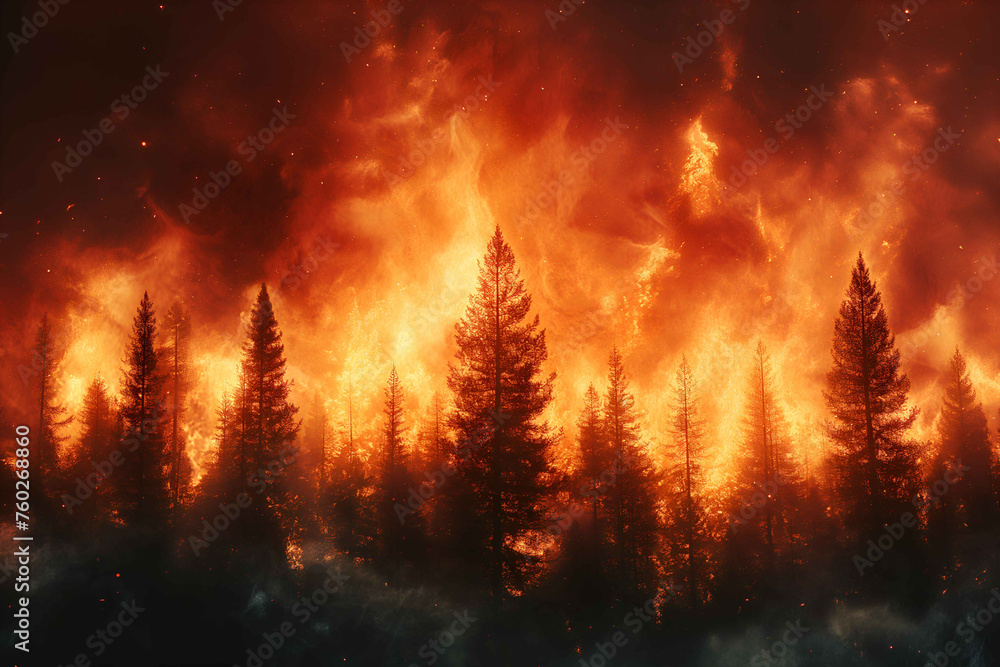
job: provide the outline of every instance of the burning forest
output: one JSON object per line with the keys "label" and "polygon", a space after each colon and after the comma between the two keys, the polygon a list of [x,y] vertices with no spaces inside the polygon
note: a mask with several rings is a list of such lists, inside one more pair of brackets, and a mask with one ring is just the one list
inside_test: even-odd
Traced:
{"label": "burning forest", "polygon": [[995,44],[1000,8],[984,0],[833,3],[748,0],[636,3],[573,0],[446,3],[215,0],[158,4],[35,0],[6,5],[3,21],[11,52],[3,82],[3,180],[0,184],[0,533],[0,579],[9,610],[6,649],[17,665],[567,665],[983,666],[1000,664],[994,616],[1000,613],[1000,280],[1000,55]]}

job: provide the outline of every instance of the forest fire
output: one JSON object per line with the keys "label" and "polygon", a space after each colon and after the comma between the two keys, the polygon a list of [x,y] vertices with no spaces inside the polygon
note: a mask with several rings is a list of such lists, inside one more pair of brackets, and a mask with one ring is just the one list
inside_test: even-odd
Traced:
{"label": "forest fire", "polygon": [[[30,448],[31,509],[39,553],[76,559],[97,582],[113,566],[139,595],[157,581],[202,595],[225,592],[214,576],[236,579],[215,647],[168,655],[174,664],[233,663],[280,618],[263,601],[308,599],[336,562],[352,577],[284,646],[287,664],[407,662],[465,608],[483,617],[433,656],[443,664],[592,664],[634,604],[649,616],[612,654],[672,653],[680,665],[738,664],[780,648],[804,664],[914,665],[939,649],[921,636],[944,636],[938,617],[996,586],[990,540],[1000,535],[999,353],[997,57],[967,55],[1000,24],[990,3],[917,3],[907,12],[875,2],[772,5],[746,0],[628,5],[619,2],[490,4],[328,3],[305,1],[121,9],[115,21],[70,4],[18,28],[5,106],[0,262],[3,279],[0,504],[13,515],[18,462]],[[127,601],[98,584],[71,604],[84,617]],[[784,646],[770,635],[797,621],[800,611],[815,630]],[[886,627],[865,625],[881,605],[900,616]],[[957,468],[963,475],[940,494],[932,485]],[[907,529],[886,548],[877,540],[896,524]],[[987,662],[999,653],[986,634],[977,646]],[[185,604],[162,596],[160,609],[188,614]],[[108,43],[98,55],[80,25]],[[355,637],[335,648],[331,627]],[[67,572],[53,565],[48,581],[66,583]],[[118,644],[137,665],[144,649]],[[44,609],[61,604],[43,584]],[[4,518],[4,536],[23,530]],[[745,618],[745,637],[728,628]]]}

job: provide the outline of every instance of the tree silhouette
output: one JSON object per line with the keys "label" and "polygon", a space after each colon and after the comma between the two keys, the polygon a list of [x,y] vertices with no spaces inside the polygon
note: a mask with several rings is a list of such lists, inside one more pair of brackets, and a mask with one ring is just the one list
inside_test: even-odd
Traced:
{"label": "tree silhouette", "polygon": [[122,395],[120,411],[123,421],[125,462],[122,467],[122,487],[124,518],[128,524],[151,528],[161,526],[166,520],[169,501],[167,470],[169,462],[163,430],[167,415],[162,393],[164,379],[158,368],[160,359],[157,349],[157,327],[155,315],[148,293],[144,293],[133,322],[132,334],[126,348],[122,372]]}
{"label": "tree silhouette", "polygon": [[410,485],[407,464],[409,457],[405,440],[405,435],[409,428],[404,419],[404,392],[394,365],[384,389],[382,440],[378,474],[379,493],[378,497],[382,556],[392,573],[397,587],[400,583],[400,574],[403,562],[414,559],[421,525],[420,515],[400,515],[397,510],[406,502],[407,490]]}
{"label": "tree silhouette", "polygon": [[248,514],[249,518],[258,520],[254,527],[261,531],[259,540],[280,562],[284,561],[288,537],[298,529],[295,519],[300,513],[289,497],[287,485],[287,467],[294,464],[297,453],[295,442],[301,423],[294,418],[299,409],[288,400],[293,382],[285,377],[286,363],[281,336],[266,286],[262,284],[251,312],[241,365],[244,380],[241,421],[245,426],[243,441],[251,468],[247,474],[251,485],[264,484],[259,497]]}
{"label": "tree silhouette", "polygon": [[683,550],[683,556],[677,560],[686,572],[688,601],[690,608],[696,608],[700,603],[698,542],[704,539],[704,509],[701,505],[700,495],[703,491],[704,475],[704,424],[697,405],[693,372],[687,360],[684,356],[676,374],[671,419],[672,450],[668,459],[674,462],[668,469],[669,479],[674,490],[670,542]]}
{"label": "tree silhouette", "polygon": [[647,450],[642,442],[638,415],[619,351],[613,346],[608,363],[608,382],[602,412],[603,426],[613,457],[614,482],[611,489],[614,558],[619,594],[622,599],[645,591],[654,577],[653,558],[657,550],[656,535],[658,531],[657,512],[657,481]]}
{"label": "tree silhouette", "polygon": [[449,366],[448,385],[455,397],[455,410],[449,421],[459,443],[465,443],[464,454],[457,456],[462,483],[449,482],[448,490],[455,493],[461,490],[469,496],[465,509],[485,527],[482,532],[468,522],[463,525],[465,543],[487,566],[489,585],[495,602],[501,601],[508,585],[524,586],[530,563],[515,548],[519,535],[544,527],[543,499],[552,492],[554,473],[548,451],[554,440],[543,420],[541,415],[551,400],[554,375],[542,376],[542,365],[547,357],[544,331],[540,331],[538,317],[527,320],[532,305],[509,245],[505,242],[498,225],[479,266],[478,285],[460,322],[456,325],[457,361]]}
{"label": "tree silhouette", "polygon": [[856,530],[876,535],[888,521],[904,512],[916,479],[914,446],[906,438],[906,433],[915,421],[917,410],[906,405],[910,382],[900,370],[900,358],[878,290],[860,253],[836,321],[832,348],[833,366],[827,377],[828,388],[823,395],[835,421],[826,426],[834,447],[831,457],[837,474],[837,486],[846,509],[846,519]]}
{"label": "tree silhouette", "polygon": [[[91,486],[90,481],[96,482],[96,487],[89,491],[89,496],[79,505],[73,501],[69,501],[69,508],[76,522],[91,527],[100,520],[110,518],[112,508],[109,503],[114,500],[109,490],[113,487],[114,468],[102,467],[109,461],[120,440],[120,434],[116,433],[116,407],[102,377],[98,376],[89,386],[85,395],[80,420],[82,429],[79,444],[75,449],[67,464],[67,488],[72,494],[78,491],[69,485],[78,485],[77,480],[83,480],[85,489]],[[108,476],[103,473],[109,471]]]}
{"label": "tree silhouette", "polygon": [[319,455],[317,489],[317,498],[324,498],[327,491],[327,472],[329,453],[329,416],[324,402],[317,393],[314,398],[314,408],[313,412],[314,426],[314,435],[318,441]]}
{"label": "tree silhouette", "polygon": [[327,504],[331,509],[334,526],[334,534],[338,549],[354,557],[359,557],[369,553],[369,545],[375,528],[369,501],[372,479],[362,459],[354,405],[353,385],[349,385],[346,400],[345,418],[339,438],[341,443],[333,453]]}
{"label": "tree silhouette", "polygon": [[591,515],[591,525],[589,551],[599,565],[604,532],[604,522],[609,516],[609,496],[606,486],[611,478],[616,457],[614,451],[610,448],[602,417],[601,399],[593,384],[589,385],[584,397],[584,406],[577,423],[579,429],[578,446],[580,451],[577,481],[582,497],[589,500]]}
{"label": "tree silhouette", "polygon": [[191,325],[190,316],[179,303],[175,302],[165,315],[162,330],[164,342],[161,357],[166,367],[166,379],[165,388],[170,409],[171,428],[169,449],[170,455],[169,469],[170,477],[171,501],[175,514],[181,505],[187,501],[192,472],[186,449],[186,442],[182,432],[187,396],[192,383],[190,345]]}
{"label": "tree silhouette", "polygon": [[430,469],[440,465],[447,455],[448,441],[444,399],[439,392],[434,392],[427,408],[426,413],[421,421],[417,439],[419,446],[419,456],[421,468]]}
{"label": "tree silhouette", "polygon": [[46,313],[42,318],[36,333],[32,352],[34,375],[35,402],[38,418],[36,442],[38,473],[34,478],[39,491],[37,507],[41,514],[50,517],[54,512],[54,506],[50,500],[62,483],[59,451],[60,445],[67,439],[62,430],[72,422],[72,418],[57,397],[57,387],[60,380],[63,351],[57,347],[53,337],[53,329]]}
{"label": "tree silhouette", "polygon": [[957,348],[941,378],[944,388],[943,403],[937,424],[941,439],[928,474],[927,484],[930,489],[942,479],[950,483],[947,491],[935,497],[928,508],[929,543],[946,575],[952,575],[957,568],[956,557],[976,555],[968,552],[963,547],[967,534],[990,525],[995,516],[990,477],[992,455],[985,413],[977,398],[964,358]]}
{"label": "tree silhouette", "polygon": [[964,357],[957,349],[944,375],[945,391],[938,426],[941,437],[940,457],[943,461],[954,460],[968,467],[953,492],[962,520],[971,528],[978,528],[988,524],[994,515],[990,484],[991,452],[986,416],[981,403],[977,401],[976,392],[972,384]]}
{"label": "tree silhouette", "polygon": [[781,526],[788,527],[783,495],[792,488],[789,484],[794,473],[787,448],[788,437],[786,421],[777,401],[773,371],[769,353],[760,340],[754,350],[742,422],[744,462],[743,475],[747,482],[747,486],[759,489],[764,496],[764,505],[760,508],[762,517],[762,536],[768,570],[774,566],[776,534]]}

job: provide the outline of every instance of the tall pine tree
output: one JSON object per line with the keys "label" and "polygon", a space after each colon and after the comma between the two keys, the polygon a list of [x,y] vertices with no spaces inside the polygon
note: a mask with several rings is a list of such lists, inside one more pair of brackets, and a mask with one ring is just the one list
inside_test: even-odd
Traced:
{"label": "tall pine tree", "polygon": [[60,378],[63,353],[56,345],[51,324],[46,313],[38,326],[32,351],[34,373],[35,405],[38,422],[36,442],[38,473],[35,480],[40,492],[36,495],[40,499],[38,507],[43,513],[49,513],[52,509],[48,500],[61,484],[59,447],[67,439],[62,430],[73,420],[67,414],[65,406],[58,401],[57,389]]}
{"label": "tall pine tree", "polygon": [[296,465],[297,448],[295,442],[301,423],[295,419],[298,409],[288,400],[293,382],[285,377],[286,363],[281,335],[266,286],[262,284],[251,312],[246,341],[243,346],[242,371],[243,394],[240,418],[244,429],[241,444],[244,448],[240,463],[247,468],[251,486],[263,483],[265,488],[248,513],[254,528],[259,529],[259,543],[280,562],[284,561],[290,536],[299,532],[304,527],[299,520],[302,508],[289,497],[287,481],[289,465]]}
{"label": "tall pine tree", "polygon": [[131,525],[153,528],[161,526],[166,520],[170,498],[167,475],[169,460],[164,433],[167,409],[163,397],[163,378],[159,368],[160,358],[157,346],[157,322],[149,295],[145,292],[134,319],[131,337],[126,347],[122,377],[121,415],[124,429],[123,438],[125,461],[119,482],[123,503],[124,520]]}
{"label": "tall pine tree", "polygon": [[[962,478],[940,500],[940,519],[945,532],[943,544],[952,545],[956,528],[964,525],[973,530],[989,525],[995,516],[990,485],[991,451],[986,417],[982,405],[978,400],[964,358],[957,349],[942,377],[944,388],[943,404],[938,422],[938,429],[941,437],[940,446],[931,473],[931,483],[945,477],[950,466],[956,470],[948,475],[952,478],[961,471]],[[959,464],[968,469],[960,471]]]}
{"label": "tall pine tree", "polygon": [[787,423],[777,401],[774,376],[769,354],[762,341],[758,341],[752,359],[742,425],[743,478],[747,487],[763,494],[764,500],[759,515],[765,562],[770,569],[774,564],[779,530],[787,527],[786,506],[783,496],[793,472],[788,451]]}
{"label": "tall pine tree", "polygon": [[395,367],[393,365],[384,392],[382,442],[378,477],[379,493],[377,500],[379,507],[378,514],[381,539],[381,554],[397,587],[400,583],[400,573],[403,561],[410,555],[404,551],[408,547],[412,550],[418,516],[408,516],[406,521],[402,521],[403,517],[397,515],[397,507],[402,507],[405,502],[409,484],[407,467],[408,453],[404,436],[409,429],[404,419],[404,392]]}
{"label": "tall pine tree", "polygon": [[659,481],[642,438],[639,416],[618,348],[613,347],[608,364],[608,381],[603,408],[603,426],[613,457],[614,480],[610,490],[614,552],[614,578],[618,586],[620,599],[624,600],[647,593],[656,576],[654,559],[657,551],[658,515],[657,487]]}
{"label": "tall pine tree", "polygon": [[112,508],[109,504],[112,498],[108,481],[95,467],[96,463],[108,461],[113,450],[117,448],[116,435],[116,408],[103,377],[98,376],[87,388],[80,418],[82,428],[79,444],[70,459],[67,472],[68,484],[76,485],[78,480],[83,480],[86,486],[89,478],[97,482],[97,488],[92,490],[90,497],[78,503],[79,498],[64,496],[63,502],[78,521],[91,526],[99,520],[110,518]]}
{"label": "tall pine tree", "polygon": [[832,348],[833,366],[827,377],[828,389],[823,395],[835,420],[826,426],[835,447],[831,459],[838,478],[836,483],[845,508],[845,519],[856,534],[870,537],[878,534],[888,521],[897,519],[906,509],[917,479],[914,445],[905,437],[916,418],[917,410],[906,405],[910,381],[900,369],[900,357],[879,292],[860,253],[836,321]]}
{"label": "tall pine tree", "polygon": [[169,438],[169,447],[170,459],[169,465],[171,500],[175,513],[187,499],[192,473],[183,432],[187,396],[191,386],[191,358],[190,345],[191,325],[190,316],[179,303],[175,302],[165,315],[162,329],[164,344],[161,354],[166,373],[165,389],[170,412],[171,428]]}
{"label": "tall pine tree", "polygon": [[580,452],[577,476],[582,497],[589,501],[591,530],[589,550],[598,560],[602,551],[605,522],[609,515],[610,496],[605,488],[615,461],[615,452],[610,448],[602,417],[601,398],[592,383],[586,391],[584,398],[584,406],[577,423],[579,431],[578,444]]}
{"label": "tall pine tree", "polygon": [[688,605],[695,609],[700,603],[699,565],[703,559],[698,549],[699,543],[704,541],[704,511],[701,495],[704,490],[704,449],[703,445],[704,427],[695,395],[694,374],[685,356],[676,374],[670,428],[672,439],[672,450],[668,459],[673,464],[668,466],[668,471],[673,498],[670,531],[670,542],[679,553],[673,560],[685,571]]}
{"label": "tall pine tree", "polygon": [[553,438],[541,415],[552,399],[554,375],[544,376],[541,368],[547,357],[545,338],[537,316],[528,320],[531,302],[513,254],[498,225],[479,266],[478,284],[463,318],[456,326],[457,361],[449,366],[448,384],[455,396],[455,409],[449,421],[459,443],[458,468],[463,482],[447,486],[452,493],[462,490],[468,502],[464,509],[476,519],[462,522],[464,551],[476,554],[486,565],[490,590],[495,601],[500,602],[509,586],[523,588],[528,582],[528,560],[515,547],[521,535],[544,528],[544,499],[552,492],[554,473],[549,454]]}

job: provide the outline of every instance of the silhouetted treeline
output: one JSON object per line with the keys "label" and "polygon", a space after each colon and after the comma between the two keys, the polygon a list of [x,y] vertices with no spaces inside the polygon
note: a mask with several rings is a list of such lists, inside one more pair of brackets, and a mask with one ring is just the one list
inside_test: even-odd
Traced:
{"label": "silhouetted treeline", "polygon": [[[195,484],[187,431],[188,404],[197,369],[190,352],[198,327],[180,304],[173,304],[160,326],[148,294],[142,296],[122,361],[121,392],[112,396],[103,377],[93,378],[78,414],[70,416],[58,396],[61,357],[48,316],[40,322],[31,356],[35,471],[33,492],[42,548],[109,549],[136,544],[141,563],[200,582],[207,572],[231,578],[264,572],[288,578],[335,557],[363,570],[372,600],[393,594],[398,610],[413,591],[429,587],[517,623],[503,611],[538,608],[559,621],[540,623],[556,645],[577,646],[633,606],[651,600],[661,641],[692,628],[720,626],[744,613],[805,598],[811,602],[851,595],[921,609],[937,589],[967,582],[983,571],[996,538],[1000,492],[994,447],[964,359],[957,349],[941,381],[943,403],[934,442],[917,442],[910,433],[917,414],[880,294],[860,254],[833,329],[832,364],[826,383],[828,454],[823,460],[808,460],[785,415],[786,397],[763,341],[748,352],[739,433],[731,442],[711,442],[696,380],[698,359],[683,359],[672,381],[666,439],[653,440],[630,384],[627,360],[616,346],[609,351],[606,376],[588,386],[572,438],[549,420],[556,376],[547,370],[547,340],[511,251],[498,227],[480,264],[478,284],[456,329],[457,354],[445,373],[449,395],[430,396],[418,414],[396,368],[380,379],[383,410],[378,424],[359,424],[354,386],[315,391],[304,422],[293,405],[280,326],[264,284],[251,310],[239,365],[216,407],[217,424],[204,475]],[[335,419],[328,405],[335,396],[347,406],[343,420]],[[71,418],[79,422],[79,437],[71,443],[64,435]],[[14,479],[9,459],[0,471],[5,487]],[[366,636],[385,631],[381,619]]]}

